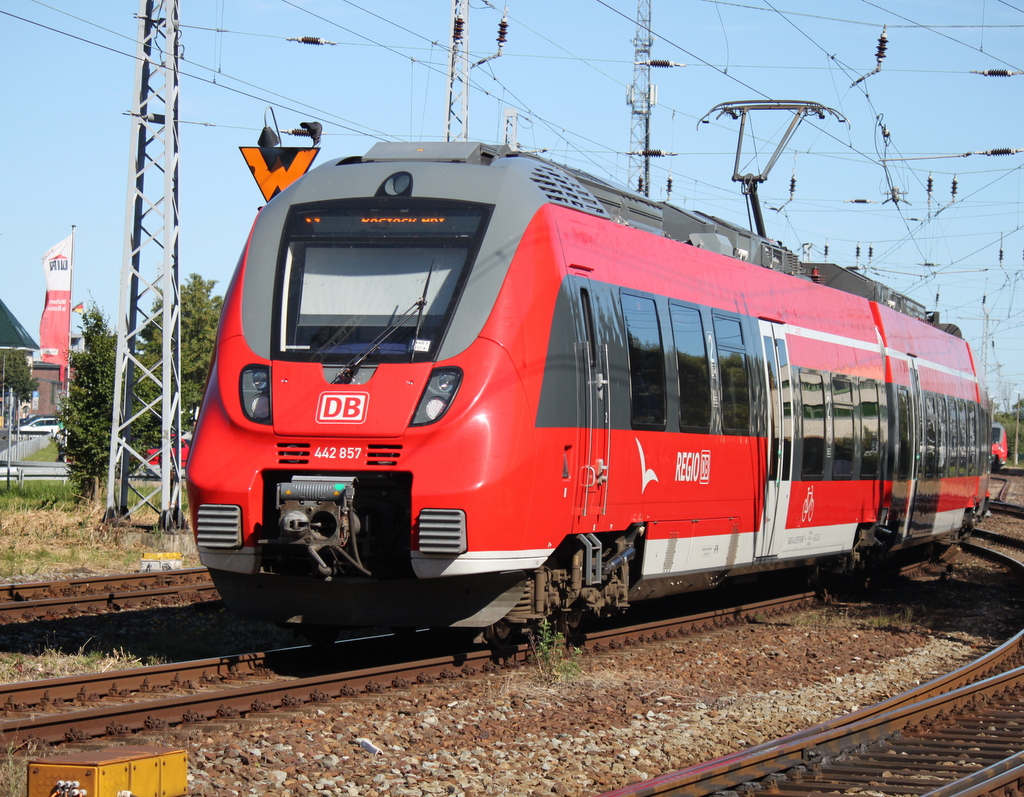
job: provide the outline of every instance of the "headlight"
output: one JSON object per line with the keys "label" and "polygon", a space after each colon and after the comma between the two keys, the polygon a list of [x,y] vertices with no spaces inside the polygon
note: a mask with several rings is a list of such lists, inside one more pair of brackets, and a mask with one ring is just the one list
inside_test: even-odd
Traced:
{"label": "headlight", "polygon": [[270,392],[270,367],[265,365],[250,365],[242,370],[240,382],[240,398],[243,411],[249,420],[262,424],[272,424],[272,418]]}
{"label": "headlight", "polygon": [[420,401],[412,422],[414,426],[429,424],[434,422],[441,418],[449,408],[461,382],[462,376],[461,369],[450,367],[436,369],[432,372],[426,388]]}

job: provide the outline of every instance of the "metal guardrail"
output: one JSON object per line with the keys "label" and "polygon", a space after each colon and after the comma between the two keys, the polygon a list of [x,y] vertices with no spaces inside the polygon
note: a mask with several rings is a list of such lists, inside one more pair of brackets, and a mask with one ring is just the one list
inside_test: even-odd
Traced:
{"label": "metal guardrail", "polygon": [[19,486],[23,485],[26,480],[53,480],[66,481],[70,477],[66,463],[48,462],[12,461],[9,469],[5,460],[0,460],[0,486],[5,485],[9,477],[12,482],[16,480]]}

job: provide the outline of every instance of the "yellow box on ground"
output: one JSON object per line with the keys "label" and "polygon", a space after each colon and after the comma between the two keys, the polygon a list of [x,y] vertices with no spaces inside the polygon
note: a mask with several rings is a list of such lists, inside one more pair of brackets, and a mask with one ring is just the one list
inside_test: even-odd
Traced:
{"label": "yellow box on ground", "polygon": [[89,797],[117,797],[119,792],[129,792],[135,797],[181,797],[187,794],[187,752],[179,749],[144,746],[127,746],[100,751],[62,755],[30,761],[28,769],[28,797],[46,797],[67,793],[72,784],[77,783],[76,789],[84,789]]}
{"label": "yellow box on ground", "polygon": [[143,554],[140,566],[140,572],[155,572],[181,569],[183,565],[183,558],[181,552],[151,552]]}

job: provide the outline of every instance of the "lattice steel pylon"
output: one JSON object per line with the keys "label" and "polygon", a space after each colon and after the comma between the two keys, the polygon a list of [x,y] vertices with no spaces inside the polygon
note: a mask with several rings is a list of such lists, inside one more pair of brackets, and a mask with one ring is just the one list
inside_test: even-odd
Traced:
{"label": "lattice steel pylon", "polygon": [[[180,285],[178,268],[179,80],[179,31],[178,0],[140,0],[138,43],[126,217],[126,228],[118,322],[115,383],[108,470],[106,520],[126,518],[146,506],[158,511],[162,529],[169,530],[184,527],[181,499]],[[158,420],[161,432],[159,462],[147,463],[146,448],[133,445],[133,424]],[[160,342],[159,361],[155,361],[156,342]],[[145,362],[140,356],[140,348],[147,348]]]}
{"label": "lattice steel pylon", "polygon": [[627,92],[627,103],[632,110],[629,188],[646,196],[650,196],[650,127],[651,109],[656,103],[656,88],[650,83],[651,53],[654,41],[651,29],[652,0],[639,0],[638,4],[636,36],[633,41],[635,50],[634,59],[633,82]]}
{"label": "lattice steel pylon", "polygon": [[468,117],[469,109],[469,0],[452,0],[451,24],[452,28],[449,56],[447,99],[447,114],[445,124],[445,141],[468,141],[469,127]]}

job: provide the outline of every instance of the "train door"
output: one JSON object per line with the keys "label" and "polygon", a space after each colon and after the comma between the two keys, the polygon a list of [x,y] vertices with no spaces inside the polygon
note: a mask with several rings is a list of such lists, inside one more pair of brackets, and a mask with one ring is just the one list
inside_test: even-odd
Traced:
{"label": "train door", "polygon": [[759,539],[756,544],[755,557],[766,558],[777,555],[777,539],[781,539],[779,532],[784,531],[790,496],[793,428],[792,406],[792,389],[784,329],[783,325],[760,319],[759,324],[764,353],[767,406],[767,428],[768,441],[765,466],[765,499]]}
{"label": "train door", "polygon": [[595,531],[600,519],[606,512],[611,446],[611,410],[609,353],[607,343],[600,338],[594,315],[594,299],[589,279],[577,275],[574,279],[574,291],[577,304],[578,332],[579,336],[576,345],[576,362],[579,428],[579,475],[576,506],[576,531],[586,533]]}
{"label": "train door", "polygon": [[911,356],[908,361],[910,386],[894,384],[894,406],[891,414],[893,431],[891,438],[893,443],[892,494],[892,510],[896,517],[898,535],[902,537],[912,533],[914,526],[915,505],[917,500],[917,486],[921,467],[920,447],[922,443],[922,426],[920,392],[916,360]]}

